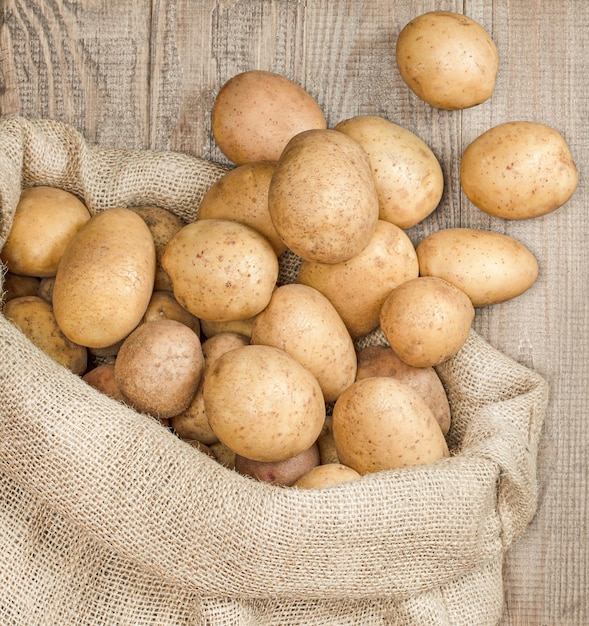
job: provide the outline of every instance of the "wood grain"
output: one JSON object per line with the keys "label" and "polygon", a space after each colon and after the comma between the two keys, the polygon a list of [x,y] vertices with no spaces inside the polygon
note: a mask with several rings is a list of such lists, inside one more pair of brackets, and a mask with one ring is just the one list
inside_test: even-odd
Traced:
{"label": "wood grain", "polygon": [[[589,337],[588,268],[589,200],[583,164],[589,161],[589,88],[588,51],[589,3],[579,0],[546,3],[539,0],[463,0],[432,1],[346,0],[201,0],[197,2],[174,0],[66,1],[4,0],[0,36],[0,115],[16,113],[29,117],[52,117],[70,123],[92,140],[107,146],[182,151],[225,162],[211,135],[210,112],[217,91],[234,73],[253,68],[273,70],[298,81],[323,107],[330,126],[355,114],[379,114],[411,129],[430,145],[443,166],[446,184],[441,204],[434,214],[408,232],[414,242],[440,228],[459,226],[492,229],[518,238],[538,256],[541,274],[535,286],[517,300],[478,310],[474,327],[494,346],[545,375],[552,389],[539,465],[540,500],[537,515],[523,537],[508,551],[505,567],[505,626],[586,626],[589,622]],[[479,134],[494,124],[517,119],[540,121],[558,129],[568,141],[581,173],[578,191],[570,202],[553,214],[523,222],[511,222],[484,215],[468,202],[459,187],[460,153]],[[470,110],[451,112],[436,110],[417,99],[403,84],[394,65],[394,43],[399,31],[413,16],[434,8],[464,12],[484,25],[496,41],[501,57],[498,85],[491,100]]]}

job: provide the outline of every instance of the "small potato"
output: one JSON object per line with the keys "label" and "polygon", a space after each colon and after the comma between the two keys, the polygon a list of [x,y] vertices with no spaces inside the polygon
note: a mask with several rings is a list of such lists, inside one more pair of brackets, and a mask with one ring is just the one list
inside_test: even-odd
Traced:
{"label": "small potato", "polygon": [[357,339],[368,334],[378,326],[380,311],[385,300],[393,289],[403,282],[417,277],[419,272],[417,256],[413,244],[405,232],[393,224],[383,220],[378,220],[375,232],[366,247],[358,254],[345,262],[332,264],[304,261],[300,265],[296,279],[298,283],[313,287],[327,297],[339,314],[352,338]]}
{"label": "small potato", "polygon": [[268,193],[270,182],[276,166],[276,161],[260,161],[242,165],[230,170],[210,187],[202,199],[198,209],[197,219],[207,219],[214,218],[234,220],[245,224],[255,229],[265,236],[274,248],[278,257],[286,250],[286,246],[276,231],[268,210]]}
{"label": "small potato", "polygon": [[499,67],[499,57],[496,45],[486,30],[478,23],[462,14],[445,11],[433,11],[418,16],[405,25],[399,34],[396,45],[396,63],[402,78],[413,92],[421,99],[434,107],[451,110],[468,108],[482,103],[489,99],[494,91]]}
{"label": "small potato", "polygon": [[217,442],[208,446],[208,447],[212,453],[215,458],[220,464],[229,469],[235,469],[235,453],[224,444],[220,442]]}
{"label": "small potato", "polygon": [[162,257],[162,264],[171,279],[176,300],[185,308],[200,319],[215,322],[227,322],[247,319],[259,313],[268,303],[275,287],[279,269],[277,257],[271,245],[265,237],[249,226],[232,220],[218,219],[202,219],[189,224],[179,231],[169,242]]}
{"label": "small potato", "polygon": [[336,309],[326,297],[314,288],[299,284],[288,284],[276,288],[268,305],[257,317],[253,325],[251,340],[252,344],[272,346],[281,349],[294,358],[313,374],[319,383],[326,402],[332,402],[354,381],[356,373],[356,355],[352,339]]}
{"label": "small potato", "polygon": [[124,398],[138,411],[146,413],[158,418],[168,419],[178,414],[188,406],[194,395],[204,368],[204,360],[199,338],[189,327],[172,319],[142,323],[125,340],[121,346],[115,362],[115,379]]}
{"label": "small potato", "polygon": [[121,393],[115,378],[115,367],[114,363],[104,363],[86,372],[82,377],[84,381],[96,389],[120,402],[125,402],[125,399]]}
{"label": "small potato", "polygon": [[478,307],[490,305],[505,301],[520,295],[533,285],[538,275],[538,263],[533,253],[520,242],[508,236],[490,231],[462,228],[450,228],[435,232],[423,239],[416,248],[421,276],[436,276],[453,284],[469,296],[474,307]]}
{"label": "small potato", "polygon": [[52,305],[53,301],[53,290],[55,282],[55,277],[45,277],[40,280],[37,295]]}
{"label": "small potato", "polygon": [[467,147],[462,156],[460,167],[460,180],[463,191],[470,201],[483,212],[499,218],[519,220],[538,217],[554,211],[570,200],[578,185],[578,171],[568,146],[563,136],[553,128],[537,122],[515,121],[497,125],[480,135]]}
{"label": "small potato", "polygon": [[216,322],[205,320],[200,320],[201,331],[205,338],[211,338],[217,334],[230,333],[235,333],[250,338],[253,325],[257,316],[255,315],[251,317],[243,320],[236,320],[224,322]]}
{"label": "small potato", "polygon": [[433,463],[449,455],[448,447],[439,425],[428,406],[415,390],[408,385],[390,377],[371,377],[356,382],[339,397],[335,404],[333,414],[333,430],[340,462],[362,474],[384,470]]}
{"label": "small potato", "polygon": [[22,296],[10,300],[5,304],[4,315],[23,331],[29,340],[55,361],[64,366],[77,375],[83,374],[87,367],[88,353],[85,347],[75,343],[65,336],[58,325],[51,305],[38,296]]}
{"label": "small potato", "polygon": [[415,367],[428,367],[437,365],[451,358],[461,349],[469,335],[474,315],[474,308],[468,296],[454,285],[440,278],[426,276],[407,281],[392,291],[385,302],[381,311],[380,322],[381,328],[390,346],[402,361]]}
{"label": "small potato", "polygon": [[288,141],[297,133],[311,129],[326,129],[326,119],[320,107],[313,97],[299,85],[288,78],[272,72],[257,70],[251,70],[234,75],[222,86],[215,99],[211,114],[212,132],[218,146],[225,156],[236,165],[265,160],[273,161],[277,160]]}
{"label": "small potato", "polygon": [[328,463],[313,468],[294,483],[293,487],[304,489],[324,489],[336,485],[349,482],[362,477],[357,471],[349,467],[339,463]]}
{"label": "small potato", "polygon": [[150,301],[141,322],[146,322],[155,321],[163,319],[172,319],[182,323],[189,327],[198,335],[200,335],[200,323],[198,319],[178,303],[173,294],[168,291],[159,291],[155,290],[152,294]]}
{"label": "small potato", "polygon": [[233,349],[247,345],[251,342],[249,337],[238,333],[230,332],[221,332],[205,340],[202,345],[203,356],[205,361],[205,374],[215,361],[223,354]]}
{"label": "small potato", "polygon": [[308,131],[298,134],[288,143],[279,159],[269,187],[268,204],[271,218],[278,233],[288,248],[303,259],[325,263],[338,263],[346,261],[362,251],[368,244],[376,228],[379,214],[379,202],[368,155],[357,142],[338,131],[326,129]]}
{"label": "small potato", "polygon": [[90,214],[84,203],[71,193],[50,186],[39,186],[25,189],[22,193],[16,210],[12,227],[7,239],[0,253],[0,258],[13,273],[38,277],[54,276],[57,270],[57,266],[66,247],[74,236],[90,218]]}
{"label": "small potato", "polygon": [[444,180],[441,165],[429,146],[414,133],[384,118],[375,116],[359,116],[342,121],[335,126],[335,130],[342,132],[359,143],[369,156],[378,195],[380,208],[379,217],[405,230],[415,226],[434,211],[440,202],[444,187]]}
{"label": "small potato", "polygon": [[357,355],[358,366],[356,380],[377,376],[390,376],[407,384],[418,392],[432,411],[444,434],[448,433],[451,423],[451,412],[445,389],[437,373],[433,367],[413,367],[403,362],[389,346],[370,346],[359,351]]}
{"label": "small potato", "polygon": [[8,271],[4,276],[2,288],[4,292],[3,294],[3,301],[5,302],[14,298],[31,295],[32,296],[40,295],[38,294],[41,281],[39,277],[18,275]]}
{"label": "small potato", "polygon": [[333,435],[332,415],[326,416],[323,428],[317,440],[320,456],[320,462],[322,465],[334,463],[339,463],[339,459]]}

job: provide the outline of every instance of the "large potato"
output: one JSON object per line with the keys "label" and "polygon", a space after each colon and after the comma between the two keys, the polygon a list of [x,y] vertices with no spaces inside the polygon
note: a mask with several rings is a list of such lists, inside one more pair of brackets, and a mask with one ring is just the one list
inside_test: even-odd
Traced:
{"label": "large potato", "polygon": [[398,37],[396,47],[396,63],[402,78],[416,95],[430,105],[443,109],[463,109],[480,104],[488,100],[494,91],[499,67],[499,57],[496,45],[486,30],[478,23],[464,15],[447,11],[433,11],[418,16],[405,25]]}
{"label": "large potato", "polygon": [[359,143],[369,156],[379,200],[380,219],[390,222],[405,230],[415,226],[434,211],[440,202],[444,187],[444,180],[441,165],[429,146],[414,133],[384,118],[376,116],[359,116],[342,121],[335,126],[335,130],[342,132]]}
{"label": "large potato", "polygon": [[532,252],[520,242],[508,236],[496,232],[465,228],[451,228],[438,231],[424,238],[416,248],[421,276],[436,276],[450,282],[467,294],[475,307],[487,306],[508,300],[521,294],[533,285],[538,275],[538,263]]}
{"label": "large potato", "polygon": [[390,222],[378,220],[376,229],[368,244],[359,254],[344,262],[332,264],[304,261],[300,265],[297,275],[297,282],[314,288],[326,296],[336,309],[353,339],[364,336],[378,327],[380,311],[385,300],[393,289],[407,280],[416,278],[419,272],[417,256],[413,244],[405,232]]}
{"label": "large potato", "polygon": [[251,343],[272,346],[283,350],[298,361],[315,376],[320,385],[326,402],[332,402],[354,381],[356,373],[356,355],[352,339],[338,313],[329,300],[317,290],[302,284],[288,284],[276,288],[268,305],[257,317],[252,328]]}
{"label": "large potato", "polygon": [[265,237],[249,226],[232,220],[218,219],[202,219],[186,225],[168,243],[162,257],[162,265],[172,280],[174,296],[181,305],[201,320],[216,322],[228,322],[250,318],[260,312],[268,303],[275,287],[279,268],[275,251]]}
{"label": "large potato", "polygon": [[268,199],[270,216],[278,233],[288,248],[305,260],[327,263],[343,262],[361,252],[369,242],[375,230],[379,214],[379,202],[368,155],[356,141],[337,131],[325,129],[302,132],[294,137],[286,146],[278,162],[270,184]]}
{"label": "large potato", "polygon": [[460,167],[460,180],[463,191],[471,202],[482,211],[499,218],[519,220],[538,217],[556,210],[570,199],[578,185],[578,172],[565,139],[558,131],[544,124],[526,121],[514,121],[497,125],[478,136],[463,152]]}
{"label": "large potato", "polygon": [[321,129],[326,127],[325,117],[320,107],[313,97],[299,85],[288,78],[272,72],[259,70],[250,70],[233,76],[221,88],[214,101],[211,115],[212,133],[219,147],[225,156],[236,165],[263,160],[277,160],[288,141],[299,132],[311,129]]}
{"label": "large potato", "polygon": [[0,253],[0,257],[12,273],[38,277],[54,276],[57,270],[57,266],[66,247],[72,238],[91,217],[84,203],[71,193],[57,188],[46,186],[39,186],[23,190],[15,213],[12,228]]}

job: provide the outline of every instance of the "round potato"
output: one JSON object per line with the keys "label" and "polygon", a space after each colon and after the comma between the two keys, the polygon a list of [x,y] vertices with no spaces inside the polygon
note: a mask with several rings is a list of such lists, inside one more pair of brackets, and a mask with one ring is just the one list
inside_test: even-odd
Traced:
{"label": "round potato", "polygon": [[204,386],[205,409],[212,429],[223,443],[237,454],[256,461],[280,461],[294,456],[309,448],[317,439],[321,431],[325,417],[325,403],[319,384],[313,375],[292,357],[285,352],[271,346],[249,345],[229,351],[218,358],[205,377]]}
{"label": "round potato", "polygon": [[277,160],[288,141],[295,135],[305,130],[326,128],[326,119],[320,107],[313,97],[299,85],[288,78],[272,72],[257,70],[251,70],[233,76],[222,86],[214,101],[211,116],[212,132],[218,146],[225,156],[236,165],[265,160],[273,161]]}
{"label": "round potato", "polygon": [[499,218],[519,220],[538,217],[554,211],[570,200],[578,185],[578,171],[565,139],[558,131],[544,124],[525,121],[514,121],[497,125],[478,136],[464,151],[460,165],[460,182],[465,195],[481,211]]}
{"label": "round potato", "polygon": [[362,475],[378,471],[433,463],[449,455],[448,447],[438,423],[427,405],[417,392],[406,384],[390,377],[371,377],[356,382],[339,397],[335,404],[333,414],[333,432],[341,463],[352,468]]}
{"label": "round potato", "polygon": [[363,250],[369,242],[376,228],[379,214],[379,202],[368,155],[357,142],[338,131],[326,129],[308,131],[298,134],[288,143],[281,156],[270,184],[268,202],[270,215],[278,233],[288,248],[303,259],[325,263],[337,263],[346,261]]}
{"label": "round potato", "polygon": [[335,130],[342,132],[359,143],[369,156],[379,200],[379,217],[405,230],[415,226],[434,211],[440,202],[444,187],[444,180],[441,165],[429,146],[414,133],[384,118],[376,116],[359,116],[342,121],[335,126]]}
{"label": "round potato", "polygon": [[421,99],[434,107],[451,110],[468,108],[482,103],[489,99],[494,91],[499,67],[499,57],[496,45],[490,35],[479,23],[461,14],[445,11],[432,11],[413,18],[401,31],[396,42],[396,63],[401,76],[412,91]]}
{"label": "round potato", "polygon": [[198,335],[200,335],[200,323],[197,317],[192,314],[179,304],[174,296],[172,292],[154,290],[151,297],[144,315],[141,322],[146,322],[155,321],[163,319],[172,319],[182,323],[189,327]]}
{"label": "round potato", "polygon": [[329,464],[320,465],[313,468],[295,482],[292,486],[297,488],[306,489],[324,489],[338,484],[345,483],[358,479],[362,476],[355,470],[349,467],[339,463],[327,463]]}
{"label": "round potato", "polygon": [[326,402],[332,402],[354,381],[356,373],[356,355],[352,339],[341,318],[329,300],[317,290],[302,284],[288,284],[276,288],[268,305],[257,317],[253,325],[251,339],[252,344],[273,346],[284,351],[294,358],[313,374],[319,383]]}
{"label": "round potato", "polygon": [[250,318],[260,312],[268,303],[275,287],[279,269],[277,257],[271,245],[265,237],[249,226],[232,220],[218,219],[203,219],[184,226],[169,242],[162,257],[162,264],[171,279],[176,300],[185,308],[200,319],[215,322],[228,322]]}
{"label": "round potato", "polygon": [[211,338],[217,334],[230,333],[238,334],[246,337],[251,338],[251,335],[253,324],[258,314],[243,320],[236,320],[224,322],[217,322],[205,320],[200,320],[201,331],[205,338]]}
{"label": "round potato", "polygon": [[114,344],[123,339],[140,323],[152,295],[156,265],[154,241],[148,227],[138,215],[128,209],[120,208],[111,208],[97,214],[87,221],[65,249],[57,271],[53,292],[53,307],[58,324],[66,336],[76,343],[92,348],[103,348]]}
{"label": "round potato", "polygon": [[218,441],[218,442],[211,444],[208,446],[213,455],[218,463],[229,469],[235,469],[235,460],[236,454],[224,444]]}
{"label": "round potato", "polygon": [[390,222],[378,220],[375,232],[366,247],[358,254],[345,262],[332,264],[304,261],[300,265],[296,278],[297,282],[314,288],[327,297],[341,317],[353,340],[368,334],[378,326],[380,311],[385,300],[393,289],[403,282],[417,277],[419,272],[417,256],[413,244],[405,232]]}
{"label": "round potato", "polygon": [[381,328],[390,346],[402,361],[415,367],[428,367],[437,365],[456,355],[468,337],[474,317],[474,308],[468,296],[454,285],[440,278],[427,276],[413,279],[402,284],[393,290],[382,307],[380,319]]}
{"label": "round potato", "polygon": [[55,276],[59,262],[66,247],[79,230],[90,218],[90,214],[84,203],[71,193],[57,188],[46,186],[39,186],[23,190],[14,217],[12,228],[0,253],[0,258],[8,267],[12,273],[38,277]]}
{"label": "round potato", "polygon": [[520,242],[508,236],[490,231],[465,228],[449,228],[432,233],[421,241],[416,248],[421,275],[439,277],[453,284],[467,294],[475,307],[487,306],[508,300],[521,294],[531,287],[537,279],[539,269],[537,261],[532,252]]}
{"label": "round potato", "polygon": [[114,363],[103,363],[86,372],[82,377],[84,381],[99,391],[121,402],[125,402],[125,399],[121,393],[115,378],[115,367]]}

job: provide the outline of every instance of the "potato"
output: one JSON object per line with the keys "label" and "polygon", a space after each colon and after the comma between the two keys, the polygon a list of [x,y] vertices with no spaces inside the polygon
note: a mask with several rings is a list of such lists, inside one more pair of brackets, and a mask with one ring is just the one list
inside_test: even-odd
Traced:
{"label": "potato", "polygon": [[357,142],[338,131],[326,129],[307,131],[299,134],[289,141],[278,162],[269,187],[268,204],[271,218],[278,233],[288,248],[303,259],[325,263],[341,263],[360,253],[366,247],[375,231],[379,213],[379,202],[368,155]]}
{"label": "potato", "polygon": [[267,462],[251,460],[239,455],[235,455],[235,470],[242,474],[270,484],[281,486],[290,486],[313,468],[319,464],[320,460],[318,447],[315,442],[311,447],[296,455],[285,460],[274,462]]}
{"label": "potato", "polygon": [[205,409],[211,426],[221,442],[237,454],[256,461],[280,461],[297,455],[310,447],[317,439],[322,429],[325,417],[325,403],[319,384],[313,375],[286,352],[270,346],[250,345],[229,351],[217,359],[205,377],[204,386]]}
{"label": "potato", "polygon": [[0,253],[0,258],[8,267],[12,273],[39,277],[54,276],[57,270],[57,266],[66,247],[74,236],[90,218],[90,214],[84,203],[74,195],[66,191],[48,186],[39,186],[23,190],[15,213],[12,228]]}
{"label": "potato", "polygon": [[172,319],[181,322],[193,330],[198,335],[200,335],[200,320],[179,304],[171,292],[154,290],[141,322],[146,322],[155,321],[163,319]]}
{"label": "potato", "polygon": [[339,463],[339,459],[333,435],[332,420],[332,416],[327,414],[323,428],[317,440],[320,456],[320,462],[322,465],[335,463]]}
{"label": "potato", "polygon": [[222,443],[217,441],[216,443],[208,445],[209,448],[215,458],[220,464],[229,469],[234,469],[235,465],[235,453]]}
{"label": "potato", "polygon": [[200,202],[196,219],[208,219],[212,218],[231,219],[245,224],[253,228],[266,237],[273,247],[278,257],[287,249],[271,220],[268,208],[268,193],[270,182],[276,166],[276,161],[259,161],[242,165],[230,170],[210,187]]}
{"label": "potato", "polygon": [[87,368],[88,353],[85,347],[77,344],[64,335],[58,325],[51,305],[38,296],[22,296],[9,300],[4,307],[4,316],[21,329],[28,339],[56,362],[66,367],[75,374],[81,375]]}
{"label": "potato", "polygon": [[194,395],[204,368],[204,361],[200,340],[192,330],[180,322],[168,319],[143,323],[127,337],[121,346],[115,362],[115,379],[123,396],[136,410],[159,418],[168,419],[178,414],[188,406]]}
{"label": "potato", "polygon": [[115,377],[115,367],[114,363],[105,363],[99,365],[88,371],[81,378],[87,383],[99,391],[121,402],[125,402],[125,399],[121,393]]}
{"label": "potato", "polygon": [[460,183],[467,198],[480,210],[495,217],[518,220],[538,217],[554,211],[570,200],[578,185],[578,171],[565,139],[558,131],[544,124],[525,121],[513,121],[497,125],[478,136],[464,151],[460,165]]}
{"label": "potato", "polygon": [[349,467],[339,463],[329,463],[322,465],[316,466],[296,481],[292,486],[297,488],[306,489],[324,489],[335,485],[352,481],[362,477],[357,471]]}
{"label": "potato", "polygon": [[207,338],[211,338],[217,334],[230,333],[240,334],[241,336],[251,337],[252,328],[257,315],[241,320],[236,320],[224,322],[215,322],[201,319],[200,323],[202,335]]}
{"label": "potato", "polygon": [[418,245],[416,249],[421,275],[439,277],[453,284],[467,294],[475,307],[487,306],[508,300],[522,294],[534,284],[538,275],[538,263],[532,252],[520,242],[506,235],[490,231],[465,228],[450,228],[435,232],[424,238]]}
{"label": "potato", "polygon": [[433,463],[449,455],[448,447],[439,425],[429,407],[413,388],[391,377],[373,377],[357,381],[340,395],[335,404],[333,414],[333,431],[339,457],[342,463],[362,474],[397,468]]}
{"label": "potato", "polygon": [[140,323],[152,295],[156,263],[153,237],[144,221],[136,214],[128,209],[112,208],[97,214],[87,221],[65,249],[57,271],[53,294],[53,307],[58,324],[66,336],[74,342],[89,348],[104,348],[112,345],[124,338]]}
{"label": "potato", "polygon": [[277,257],[271,245],[265,237],[249,226],[232,220],[218,219],[202,219],[187,225],[170,240],[162,257],[162,265],[172,280],[174,296],[181,305],[201,320],[216,322],[227,322],[247,319],[259,313],[268,303],[275,287],[279,269]]}
{"label": "potato", "polygon": [[39,289],[41,281],[40,277],[18,275],[7,271],[4,275],[3,285],[2,286],[4,293],[1,295],[4,302],[18,297],[31,295],[34,296],[39,295]]}
{"label": "potato", "polygon": [[413,244],[405,232],[398,227],[384,220],[378,220],[375,232],[366,247],[357,255],[342,263],[330,264],[303,260],[298,270],[296,282],[315,288],[327,297],[339,314],[352,338],[357,339],[368,334],[378,326],[380,311],[385,300],[393,289],[407,280],[417,277],[419,272],[417,256]]}
{"label": "potato", "polygon": [[202,345],[203,356],[205,360],[205,374],[211,366],[221,355],[230,350],[250,344],[250,339],[248,336],[233,332],[221,332],[205,340]]}
{"label": "potato", "polygon": [[144,220],[150,231],[154,240],[156,256],[156,269],[154,281],[154,290],[161,291],[172,291],[172,285],[169,277],[161,265],[161,257],[166,246],[169,240],[185,225],[182,219],[170,211],[162,207],[156,206],[141,206],[137,207],[130,207],[131,210],[139,215]]}
{"label": "potato", "polygon": [[468,337],[474,317],[474,308],[468,296],[454,285],[440,278],[427,276],[413,279],[402,284],[393,290],[382,307],[380,319],[381,328],[390,346],[402,361],[415,367],[428,367],[437,365],[456,355]]}
{"label": "potato", "polygon": [[320,107],[313,97],[299,85],[288,78],[272,72],[257,70],[250,70],[233,76],[221,88],[214,101],[211,114],[212,133],[221,152],[236,165],[265,160],[273,161],[277,160],[288,141],[297,133],[311,129],[326,129],[326,119]]}
{"label": "potato", "polygon": [[399,34],[396,45],[396,64],[401,76],[411,90],[421,99],[434,107],[451,110],[468,108],[482,103],[489,99],[494,91],[499,67],[499,57],[496,45],[486,30],[478,23],[462,14],[445,11],[433,11],[418,16],[405,25]]}
{"label": "potato", "polygon": [[50,277],[45,277],[40,280],[36,296],[37,295],[52,305],[53,303],[53,290],[55,282],[55,277],[54,276]]}
{"label": "potato", "polygon": [[410,386],[423,398],[438,422],[443,433],[446,434],[449,430],[451,423],[451,412],[445,389],[437,373],[433,367],[413,367],[403,362],[389,346],[370,346],[358,351],[357,356],[358,366],[356,380],[377,376],[390,376]]}
{"label": "potato", "polygon": [[268,305],[257,317],[253,325],[251,339],[252,344],[273,346],[286,352],[312,373],[319,383],[326,402],[332,402],[354,381],[356,373],[356,355],[352,339],[338,313],[328,299],[314,288],[299,284],[286,284],[276,289]]}
{"label": "potato", "polygon": [[379,217],[405,230],[415,226],[434,211],[440,202],[444,187],[444,180],[441,165],[429,146],[414,133],[384,118],[376,116],[358,116],[340,122],[335,126],[335,130],[342,132],[359,143],[369,156],[379,200]]}

